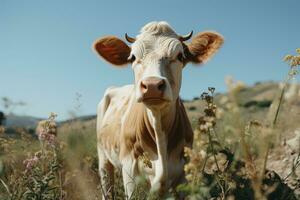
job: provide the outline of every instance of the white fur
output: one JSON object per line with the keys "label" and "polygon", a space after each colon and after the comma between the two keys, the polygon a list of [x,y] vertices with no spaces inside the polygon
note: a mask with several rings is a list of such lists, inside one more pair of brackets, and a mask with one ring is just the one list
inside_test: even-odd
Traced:
{"label": "white fur", "polygon": [[[150,77],[155,77],[160,78],[165,80],[167,86],[163,97],[167,100],[172,101],[177,99],[179,91],[181,84],[181,72],[183,64],[176,60],[179,53],[183,53],[183,47],[181,43],[178,39],[178,35],[173,30],[168,23],[164,22],[151,22],[143,27],[140,34],[137,37],[131,48],[132,48],[130,56],[136,56],[136,61],[131,65],[134,71],[135,77],[135,89],[137,101],[141,98],[142,95],[139,86],[142,81]],[[171,85],[166,77],[166,73],[167,67],[171,68],[171,73],[175,80],[176,90],[172,91]]]}

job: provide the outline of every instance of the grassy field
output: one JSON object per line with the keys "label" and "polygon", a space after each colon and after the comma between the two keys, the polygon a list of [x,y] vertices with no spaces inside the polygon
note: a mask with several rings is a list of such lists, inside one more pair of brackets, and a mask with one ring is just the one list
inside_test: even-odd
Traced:
{"label": "grassy field", "polygon": [[[296,75],[297,65],[292,65],[285,85],[271,82],[265,83],[259,83],[250,87],[227,77],[228,93],[220,94],[213,88],[209,88],[192,101],[183,101],[195,132],[193,149],[185,149],[185,155],[188,161],[185,168],[187,183],[172,189],[166,194],[165,199],[177,199],[179,193],[184,193],[187,199],[300,199],[300,176],[299,172],[300,158],[300,86],[296,84],[289,84],[289,79]],[[96,135],[96,119],[81,120],[75,119],[59,125],[57,131],[51,129],[56,127],[54,114],[44,123],[41,131],[38,136],[23,128],[7,129],[3,126],[0,131],[0,199],[60,199],[85,200],[101,199],[101,186],[98,175],[97,168]],[[147,199],[148,192],[146,180],[142,177],[136,177],[137,186],[133,199]],[[115,188],[116,194],[115,199],[125,199],[120,172],[117,171]],[[287,58],[288,63],[294,58]],[[57,136],[49,132],[57,132]]]}

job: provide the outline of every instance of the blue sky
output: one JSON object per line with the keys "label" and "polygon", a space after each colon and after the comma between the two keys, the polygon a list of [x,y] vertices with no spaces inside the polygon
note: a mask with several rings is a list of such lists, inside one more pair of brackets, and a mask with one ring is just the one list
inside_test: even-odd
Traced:
{"label": "blue sky", "polygon": [[216,30],[225,37],[225,45],[210,62],[200,67],[189,65],[184,69],[181,96],[185,99],[190,99],[198,95],[209,86],[214,86],[220,92],[226,91],[224,77],[229,75],[248,84],[252,84],[258,81],[273,80],[277,81],[282,80],[286,73],[288,68],[281,58],[288,53],[293,54],[295,49],[300,47],[299,0],[248,0],[226,0],[162,1],[156,0],[146,1],[132,0],[122,1],[110,0],[106,1],[94,0],[77,1],[73,0],[50,0],[46,1],[34,0],[0,0],[0,97],[6,96],[16,101],[21,100],[29,104],[25,107],[16,109],[15,113],[46,117],[50,111],[58,113],[60,120],[69,117],[68,113],[77,107],[76,93],[81,94],[80,105],[77,115],[94,114],[97,104],[102,97],[105,88],[112,85],[123,85],[133,82],[133,75],[130,67],[123,69],[116,69],[97,57],[91,49],[94,40],[105,35],[115,35],[123,38],[125,32],[132,36],[136,35],[142,26],[151,21],[167,20],[178,33],[185,34],[192,30],[196,33],[205,30]]}

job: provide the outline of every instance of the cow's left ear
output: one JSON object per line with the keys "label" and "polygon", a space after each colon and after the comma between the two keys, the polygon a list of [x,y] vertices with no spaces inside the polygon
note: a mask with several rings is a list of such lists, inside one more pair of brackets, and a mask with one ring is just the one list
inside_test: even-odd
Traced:
{"label": "cow's left ear", "polygon": [[110,63],[114,65],[120,66],[123,65],[130,63],[130,59],[129,61],[128,58],[130,55],[131,50],[129,46],[124,42],[120,39],[114,36],[108,36],[98,40],[94,43],[93,47],[100,56]]}
{"label": "cow's left ear", "polygon": [[185,52],[186,62],[191,62],[197,64],[199,64],[207,62],[217,51],[222,45],[224,41],[223,37],[219,34],[215,32],[203,32],[201,33],[200,33],[194,37],[192,39],[191,43],[187,44],[185,44]]}

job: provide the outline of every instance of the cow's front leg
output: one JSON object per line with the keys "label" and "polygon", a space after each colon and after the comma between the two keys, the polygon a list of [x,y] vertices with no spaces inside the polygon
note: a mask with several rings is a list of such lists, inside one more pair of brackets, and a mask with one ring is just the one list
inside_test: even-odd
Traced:
{"label": "cow's front leg", "polygon": [[153,193],[157,193],[158,191],[159,196],[163,196],[167,189],[168,170],[167,167],[167,160],[165,156],[159,155],[158,156],[158,160],[155,161],[155,174],[154,178],[151,182],[151,192]]}
{"label": "cow's front leg", "polygon": [[155,113],[155,118],[153,118],[154,129],[156,142],[158,159],[155,162],[155,176],[151,184],[152,189],[151,187],[152,192],[158,192],[158,193],[161,197],[165,192],[167,188],[168,171],[167,160],[167,147],[166,136],[161,126],[161,117],[160,113]]}
{"label": "cow's front leg", "polygon": [[125,192],[127,199],[129,199],[131,198],[136,186],[135,183],[135,178],[137,174],[137,160],[130,157],[128,157],[122,160],[122,171],[123,181]]}
{"label": "cow's front leg", "polygon": [[99,146],[98,148],[99,166],[99,171],[101,182],[102,198],[103,200],[112,199],[114,198],[114,167],[106,157],[103,151]]}

